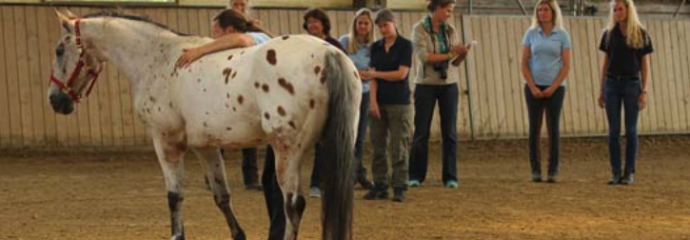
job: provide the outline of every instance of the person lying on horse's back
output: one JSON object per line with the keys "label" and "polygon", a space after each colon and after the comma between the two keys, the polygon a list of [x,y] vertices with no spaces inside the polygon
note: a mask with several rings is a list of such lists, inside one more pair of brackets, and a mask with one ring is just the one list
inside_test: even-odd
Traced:
{"label": "person lying on horse's back", "polygon": [[222,11],[214,17],[212,25],[213,29],[213,36],[215,41],[195,48],[185,49],[184,54],[177,59],[177,67],[186,67],[196,60],[207,54],[229,49],[249,47],[257,45],[269,40],[271,37],[269,33],[260,27],[255,25],[255,22],[247,19],[243,14],[231,9],[227,9]]}

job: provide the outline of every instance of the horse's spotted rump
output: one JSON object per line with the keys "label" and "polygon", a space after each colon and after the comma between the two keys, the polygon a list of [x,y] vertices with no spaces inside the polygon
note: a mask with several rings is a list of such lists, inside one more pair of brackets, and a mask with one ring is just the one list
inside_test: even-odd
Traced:
{"label": "horse's spotted rump", "polygon": [[281,38],[284,40],[290,39],[288,38],[291,36],[288,35],[286,35]]}
{"label": "horse's spotted rump", "polygon": [[266,120],[270,120],[270,115],[267,111],[266,113],[265,111],[264,116]]}
{"label": "horse's spotted rump", "polygon": [[269,92],[269,86],[267,84],[263,84],[262,86],[262,90],[267,93]]}
{"label": "horse's spotted rump", "polygon": [[321,71],[321,67],[320,66],[316,66],[314,70],[314,72],[317,76]]}
{"label": "horse's spotted rump", "polygon": [[277,111],[280,116],[284,116],[286,115],[286,111],[285,110],[282,106],[278,106]]}
{"label": "horse's spotted rump", "polygon": [[230,68],[226,68],[223,70],[223,74],[225,77],[225,84],[228,84],[229,80],[230,77],[232,73],[232,69]]}
{"label": "horse's spotted rump", "polygon": [[277,63],[276,55],[276,51],[272,49],[270,50],[268,50],[266,60],[272,65],[276,65]]}
{"label": "horse's spotted rump", "polygon": [[240,105],[243,104],[244,99],[242,95],[239,95],[237,99],[237,100]]}
{"label": "horse's spotted rump", "polygon": [[294,86],[289,82],[285,79],[283,78],[279,78],[278,82],[280,86],[290,93],[292,95],[294,95]]}
{"label": "horse's spotted rump", "polygon": [[310,99],[310,103],[309,104],[311,109],[314,109],[315,105],[315,100],[314,99]]}

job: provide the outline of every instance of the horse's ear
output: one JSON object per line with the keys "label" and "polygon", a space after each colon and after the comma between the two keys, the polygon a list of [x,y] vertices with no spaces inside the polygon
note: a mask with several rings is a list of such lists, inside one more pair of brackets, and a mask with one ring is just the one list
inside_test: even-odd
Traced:
{"label": "horse's ear", "polygon": [[59,10],[55,9],[56,14],[60,22],[60,24],[63,28],[63,29],[69,33],[70,31],[71,33],[70,25],[69,20],[70,22],[70,18],[61,12]]}

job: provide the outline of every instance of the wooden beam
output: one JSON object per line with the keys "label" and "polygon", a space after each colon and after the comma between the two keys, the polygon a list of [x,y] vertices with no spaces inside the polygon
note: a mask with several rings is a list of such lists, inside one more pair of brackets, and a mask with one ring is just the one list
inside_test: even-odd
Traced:
{"label": "wooden beam", "polygon": [[399,9],[418,10],[422,10],[425,8],[426,4],[426,0],[388,0],[387,3],[386,7],[392,9]]}

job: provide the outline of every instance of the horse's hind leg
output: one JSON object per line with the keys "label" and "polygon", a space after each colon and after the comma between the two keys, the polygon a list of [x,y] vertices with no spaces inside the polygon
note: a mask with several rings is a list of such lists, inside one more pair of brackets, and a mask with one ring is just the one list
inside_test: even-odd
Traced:
{"label": "horse's hind leg", "polygon": [[[284,239],[289,240],[297,239],[298,232],[301,219],[306,206],[306,201],[302,193],[300,183],[300,161],[304,153],[304,149],[295,147],[281,146],[274,149],[275,153],[276,171],[276,176],[284,197],[284,205],[286,221],[286,225]],[[314,144],[304,144],[311,147]]]}
{"label": "horse's hind leg", "polygon": [[155,133],[153,137],[154,147],[156,152],[162,169],[164,174],[167,191],[169,207],[171,215],[171,240],[185,240],[184,234],[182,210],[182,206],[184,198],[184,166],[183,162],[186,149],[186,144],[183,139],[176,141],[168,139],[163,139]]}
{"label": "horse's hind leg", "polygon": [[244,240],[246,239],[245,235],[236,218],[232,209],[230,193],[226,181],[226,174],[222,157],[218,149],[214,148],[210,149],[194,149],[193,151],[195,152],[202,164],[206,166],[206,174],[209,185],[214,195],[215,202],[224,215],[232,233],[232,238],[236,240]]}

